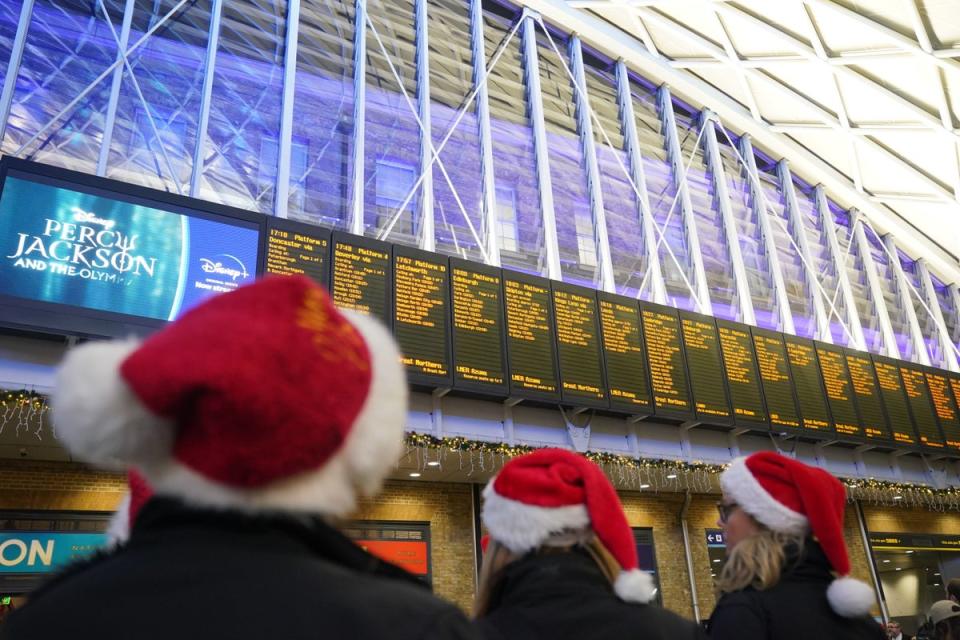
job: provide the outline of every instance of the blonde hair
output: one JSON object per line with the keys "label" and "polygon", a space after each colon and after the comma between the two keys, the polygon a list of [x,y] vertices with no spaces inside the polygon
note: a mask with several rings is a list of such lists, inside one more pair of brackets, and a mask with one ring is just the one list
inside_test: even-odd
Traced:
{"label": "blonde hair", "polygon": [[786,548],[791,546],[802,552],[805,538],[801,535],[781,533],[760,525],[759,532],[740,541],[729,553],[725,564],[716,582],[718,594],[723,594],[742,590],[749,587],[759,590],[769,589],[778,583],[782,574],[786,557]]}
{"label": "blonde hair", "polygon": [[577,548],[582,548],[594,561],[604,576],[612,585],[622,570],[616,559],[596,537],[592,535],[584,541],[569,545],[559,546],[548,541],[528,554],[515,554],[495,540],[491,538],[483,558],[479,575],[477,593],[474,604],[473,613],[474,618],[479,618],[489,613],[492,597],[502,579],[507,566],[525,556],[532,554],[553,554],[568,553]]}

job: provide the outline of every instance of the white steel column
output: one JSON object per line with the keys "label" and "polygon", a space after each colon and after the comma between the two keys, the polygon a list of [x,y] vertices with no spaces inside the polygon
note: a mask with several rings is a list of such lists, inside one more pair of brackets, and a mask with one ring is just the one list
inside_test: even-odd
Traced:
{"label": "white steel column", "polygon": [[795,326],[780,264],[776,243],[776,238],[773,232],[770,217],[759,181],[756,161],[751,139],[749,135],[745,134],[740,139],[740,150],[748,177],[751,199],[757,218],[764,245],[764,249],[773,287],[780,327],[786,333],[795,334]]}
{"label": "white steel column", "polygon": [[496,196],[495,174],[487,81],[485,77],[486,64],[485,41],[481,0],[470,0],[470,12],[473,72],[473,83],[476,90],[476,104],[481,162],[482,195],[483,209],[483,239],[488,264],[500,267],[499,234],[499,223]]}
{"label": "white steel column", "polygon": [[786,209],[792,225],[794,241],[799,249],[802,260],[802,267],[806,279],[817,326],[816,338],[824,342],[830,343],[834,342],[830,324],[822,296],[818,274],[811,270],[815,267],[810,250],[810,244],[807,231],[799,205],[788,161],[785,157],[778,162],[778,174],[781,190],[784,196]]}
{"label": "white steel column", "polygon": [[853,235],[866,277],[870,296],[873,301],[881,335],[884,345],[884,355],[895,358],[901,358],[898,345],[896,341],[882,289],[871,247],[866,237],[863,223],[858,223],[857,218],[862,214],[854,208],[850,212]]}
{"label": "white steel column", "polygon": [[223,0],[213,0],[211,10],[207,47],[204,64],[204,76],[200,104],[200,111],[191,174],[189,196],[198,197],[200,190],[200,183],[203,173],[204,151],[209,123],[210,105],[212,97],[212,87],[215,73],[216,59],[218,47]]}
{"label": "white steel column", "polygon": [[367,17],[366,0],[355,0],[354,32],[353,123],[353,131],[351,164],[350,211],[348,218],[348,228],[352,234],[363,235],[364,229],[364,190],[365,168],[365,116],[366,96],[365,87],[366,65],[366,25]]}
{"label": "white steel column", "polygon": [[846,311],[846,324],[850,333],[851,347],[859,350],[866,351],[867,347],[851,286],[844,254],[841,250],[837,238],[834,219],[830,211],[823,185],[816,185],[814,192],[815,202],[821,222],[821,227],[827,241],[838,280],[838,284],[844,307]]}
{"label": "white steel column", "polygon": [[288,213],[293,127],[293,110],[295,94],[299,25],[300,0],[288,0],[288,5],[285,46],[280,128],[278,146],[278,159],[277,180],[275,186],[275,216],[287,219]]}
{"label": "white steel column", "polygon": [[418,239],[418,246],[423,250],[434,251],[436,246],[435,233],[433,184],[433,166],[431,162],[432,132],[430,113],[430,85],[429,60],[427,0],[415,0],[415,49],[417,100],[418,113],[420,121],[419,172],[422,176],[420,200],[420,215]]}
{"label": "white steel column", "polygon": [[886,234],[882,239],[888,253],[887,257],[891,264],[891,270],[896,280],[897,294],[905,314],[915,357],[914,361],[929,367],[931,363],[923,334],[920,328],[911,296],[910,286],[901,265],[894,237],[890,234]]}
{"label": "white steel column", "polygon": [[575,34],[569,41],[572,72],[579,89],[574,94],[580,140],[587,171],[587,183],[595,232],[595,240],[599,261],[599,283],[602,290],[613,294],[616,290],[602,191],[602,187],[591,118],[592,114],[587,89],[581,42]]}
{"label": "white steel column", "polygon": [[[126,70],[125,65],[121,63],[125,58],[128,45],[133,15],[135,8],[135,0],[126,0],[120,36],[117,46],[117,61],[121,62],[114,70],[108,104],[104,122],[103,131],[96,169],[96,175],[104,176],[106,172],[121,89],[123,75]],[[109,15],[104,8],[104,20],[109,20]]]}
{"label": "white steel column", "polygon": [[693,284],[697,298],[697,310],[702,313],[712,315],[712,307],[708,285],[702,258],[695,216],[687,182],[685,164],[680,145],[672,102],[672,97],[668,86],[664,84],[658,88],[658,104],[667,148],[667,152],[679,198],[689,257],[693,270]]}
{"label": "white steel column", "polygon": [[713,122],[717,116],[708,109],[704,109],[701,113],[700,122],[703,129],[703,143],[708,167],[712,177],[735,281],[740,313],[740,321],[752,325],[757,325],[748,279],[743,260],[736,221],[732,209],[731,199],[722,159]]}
{"label": "white steel column", "polygon": [[20,68],[27,35],[32,15],[34,0],[23,0],[16,33],[11,50],[10,58],[8,62],[0,99],[0,146],[5,138],[6,129],[10,114],[18,76]]}
{"label": "white steel column", "polygon": [[637,190],[637,212],[643,233],[644,249],[647,256],[647,269],[651,283],[652,301],[659,304],[666,304],[667,300],[657,245],[653,215],[650,204],[635,118],[627,66],[621,58],[616,64],[617,91],[621,123],[632,180]]}
{"label": "white steel column", "polygon": [[544,237],[547,277],[556,280],[562,280],[553,196],[540,81],[539,60],[535,34],[536,20],[532,13],[525,9],[522,30],[522,38],[524,65],[529,113],[534,136],[534,145]]}
{"label": "white steel column", "polygon": [[952,371],[960,371],[956,350],[944,320],[943,312],[928,268],[924,259],[920,258],[915,263],[921,290],[924,296],[926,304],[932,315],[940,345],[940,350],[942,354],[942,366]]}

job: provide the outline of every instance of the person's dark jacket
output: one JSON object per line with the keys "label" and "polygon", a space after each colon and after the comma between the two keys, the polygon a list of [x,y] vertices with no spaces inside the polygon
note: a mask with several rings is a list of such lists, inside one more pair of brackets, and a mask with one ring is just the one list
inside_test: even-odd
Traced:
{"label": "person's dark jacket", "polygon": [[885,640],[886,635],[880,625],[870,617],[850,618],[841,617],[832,610],[827,599],[826,590],[833,579],[828,561],[819,544],[808,538],[802,552],[788,550],[780,581],[772,587],[761,591],[749,587],[744,590],[723,595],[717,604],[709,623],[710,640],[784,640],[816,638],[826,640]]}
{"label": "person's dark jacket", "polygon": [[491,598],[488,613],[474,622],[489,640],[621,640],[641,637],[645,640],[692,640],[705,637],[695,624],[657,606],[624,602],[615,595],[610,584],[594,561],[583,551],[576,550],[566,553],[528,555],[508,565]]}
{"label": "person's dark jacket", "polygon": [[127,546],[68,569],[32,595],[26,605],[9,616],[0,634],[6,640],[70,638],[98,640],[125,639],[149,640],[340,639],[404,639],[473,640],[479,636],[459,609],[436,598],[409,574],[366,553],[337,531],[315,518],[247,516],[232,512],[197,510],[171,499],[156,498],[142,508]]}

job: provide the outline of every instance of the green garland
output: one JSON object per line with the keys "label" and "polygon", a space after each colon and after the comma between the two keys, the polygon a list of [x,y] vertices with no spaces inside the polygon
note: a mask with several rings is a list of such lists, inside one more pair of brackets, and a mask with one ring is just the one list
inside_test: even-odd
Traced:
{"label": "green garland", "polygon": [[24,405],[33,404],[38,407],[47,404],[47,396],[31,390],[21,390],[17,391],[7,390],[0,390],[0,408],[6,408],[12,405]]}
{"label": "green garland", "polygon": [[[872,478],[840,478],[847,489],[849,498],[887,505],[922,506],[939,510],[960,509],[960,486],[938,489],[927,485],[894,482]],[[675,474],[707,476],[713,479],[728,466],[721,464],[632,457],[604,452],[591,452],[583,454],[589,459],[604,467],[611,476],[618,472],[623,479],[625,471],[651,473],[656,473],[663,479]],[[505,460],[533,451],[534,447],[476,440],[460,437],[437,438],[431,435],[411,432],[406,434],[406,443],[411,447],[458,453],[467,452],[477,452]]]}

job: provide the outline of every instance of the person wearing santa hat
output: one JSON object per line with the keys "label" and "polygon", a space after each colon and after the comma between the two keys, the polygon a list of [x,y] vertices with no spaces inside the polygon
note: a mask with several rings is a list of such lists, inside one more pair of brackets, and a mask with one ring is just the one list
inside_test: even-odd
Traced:
{"label": "person wearing santa hat", "polygon": [[828,472],[772,452],[761,452],[733,460],[720,477],[723,499],[718,503],[719,519],[727,548],[727,560],[716,582],[721,596],[708,625],[712,640],[810,639],[815,637],[840,640],[883,639],[883,631],[868,614],[876,599],[872,587],[850,577],[850,562],[842,533],[846,497],[843,485]]}
{"label": "person wearing santa hat", "polygon": [[304,276],[275,276],[209,299],[144,341],[91,342],[70,351],[59,371],[52,402],[58,436],[76,457],[95,464],[137,468],[155,493],[137,514],[128,543],[63,573],[33,594],[28,604],[10,616],[3,638],[190,639],[440,638],[472,639],[476,632],[459,609],[432,596],[415,578],[363,551],[331,526],[330,520],[350,514],[361,495],[374,495],[402,452],[407,388],[398,350],[385,328],[365,317],[337,310],[325,291]]}
{"label": "person wearing santa hat", "polygon": [[509,461],[486,488],[481,518],[488,531],[475,606],[475,623],[489,640],[534,639],[608,640],[642,637],[648,640],[692,640],[704,636],[695,624],[649,603],[656,593],[651,575],[639,569],[634,537],[613,486],[596,464],[568,450],[545,448]]}
{"label": "person wearing santa hat", "polygon": [[130,532],[139,512],[154,493],[147,482],[140,473],[133,469],[127,471],[127,482],[128,488],[116,511],[111,519],[106,532],[108,549],[123,544],[129,539]]}

